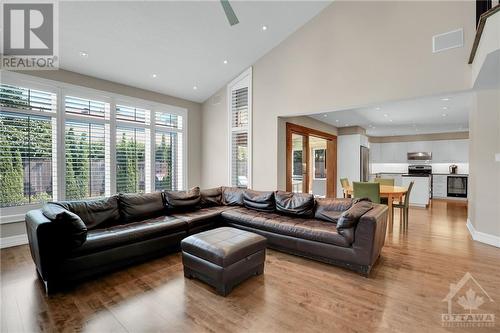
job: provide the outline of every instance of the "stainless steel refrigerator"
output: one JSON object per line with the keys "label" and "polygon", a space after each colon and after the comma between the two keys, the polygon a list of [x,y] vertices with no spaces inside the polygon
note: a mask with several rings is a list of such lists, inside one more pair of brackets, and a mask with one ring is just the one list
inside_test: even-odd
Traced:
{"label": "stainless steel refrigerator", "polygon": [[368,182],[369,180],[369,148],[362,146],[360,146],[360,181],[363,182]]}

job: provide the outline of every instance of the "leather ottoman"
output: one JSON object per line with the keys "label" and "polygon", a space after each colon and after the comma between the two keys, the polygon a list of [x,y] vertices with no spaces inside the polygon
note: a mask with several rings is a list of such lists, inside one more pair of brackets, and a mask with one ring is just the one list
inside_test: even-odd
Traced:
{"label": "leather ottoman", "polygon": [[222,227],[193,235],[183,239],[181,244],[185,278],[196,278],[203,281],[216,288],[217,292],[221,295],[225,296],[230,293],[233,287],[254,275],[259,275],[263,273],[265,260],[266,238],[262,236],[250,232],[229,227]]}

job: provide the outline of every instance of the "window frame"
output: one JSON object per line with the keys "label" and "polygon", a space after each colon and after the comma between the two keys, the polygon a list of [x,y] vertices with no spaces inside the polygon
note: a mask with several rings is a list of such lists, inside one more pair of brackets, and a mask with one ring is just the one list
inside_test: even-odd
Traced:
{"label": "window frame", "polygon": [[[252,123],[253,97],[252,80],[253,70],[251,66],[237,77],[227,85],[227,106],[228,128],[228,186],[233,186],[232,181],[233,168],[232,164],[233,158],[232,153],[233,133],[238,132],[247,132],[247,170],[248,176],[246,188],[251,189],[253,185],[252,168]],[[246,127],[232,127],[232,90],[243,88],[248,87],[248,123]]]}
{"label": "window frame", "polygon": [[[52,118],[52,124],[57,126],[53,130],[57,150],[52,154],[53,162],[53,201],[65,200],[66,196],[65,190],[66,186],[65,176],[66,172],[65,155],[65,126],[66,120],[89,123],[105,124],[106,155],[110,157],[105,169],[110,171],[106,176],[106,185],[105,196],[116,194],[116,127],[121,126],[149,129],[150,137],[145,139],[150,142],[149,163],[146,173],[146,180],[149,172],[149,180],[146,185],[145,193],[155,192],[153,175],[154,169],[154,149],[155,133],[154,112],[165,112],[182,117],[182,129],[177,129],[160,126],[161,131],[182,133],[182,150],[181,181],[182,186],[179,190],[186,189],[188,181],[188,110],[184,108],[138,98],[47,79],[35,77],[26,74],[4,71],[2,75],[2,83],[26,88],[56,93],[56,108],[55,112],[19,109],[4,107],[5,111],[23,114],[42,116]],[[101,101],[109,104],[109,113],[104,118],[65,112],[65,96],[70,96],[87,99]],[[36,203],[17,206],[0,208],[0,224],[24,221],[24,216],[29,210],[41,208],[44,203]],[[116,104],[143,109],[150,111],[150,124],[116,119]]]}

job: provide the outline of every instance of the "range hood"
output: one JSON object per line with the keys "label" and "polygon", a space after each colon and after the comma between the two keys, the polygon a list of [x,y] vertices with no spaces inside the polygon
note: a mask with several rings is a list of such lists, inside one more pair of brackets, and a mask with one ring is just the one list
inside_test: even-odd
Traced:
{"label": "range hood", "polygon": [[408,152],[407,155],[407,160],[410,161],[428,161],[432,160],[432,153],[430,152]]}

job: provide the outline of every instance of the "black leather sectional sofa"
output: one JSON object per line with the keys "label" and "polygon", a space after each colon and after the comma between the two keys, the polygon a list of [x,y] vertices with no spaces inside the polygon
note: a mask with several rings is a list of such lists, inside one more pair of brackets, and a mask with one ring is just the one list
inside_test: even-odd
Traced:
{"label": "black leather sectional sofa", "polygon": [[142,194],[121,194],[97,200],[52,202],[39,209],[30,211],[26,216],[26,224],[31,253],[39,275],[45,284],[47,292],[89,277],[179,250],[180,242],[186,236],[223,225],[227,225],[261,234],[267,238],[268,247],[294,254],[349,268],[367,276],[380,254],[385,238],[387,218],[387,207],[362,200],[342,199],[316,199],[311,195],[278,191],[266,192],[227,187],[220,187],[201,191],[197,188],[186,191]]}

